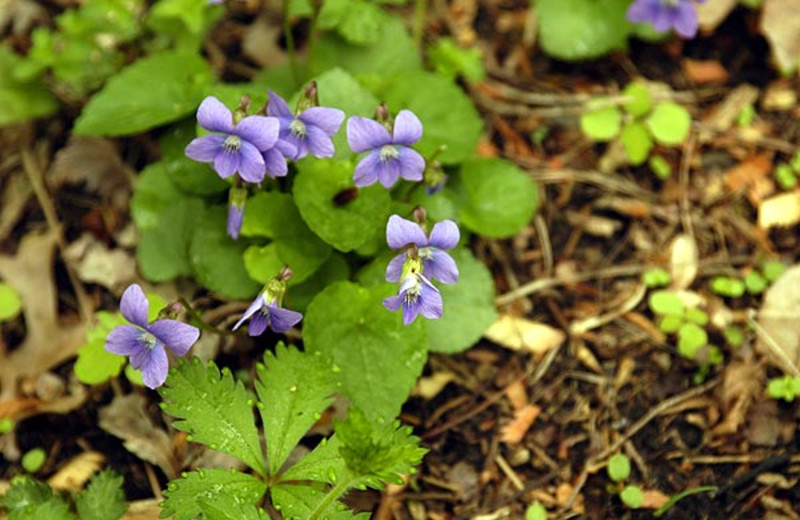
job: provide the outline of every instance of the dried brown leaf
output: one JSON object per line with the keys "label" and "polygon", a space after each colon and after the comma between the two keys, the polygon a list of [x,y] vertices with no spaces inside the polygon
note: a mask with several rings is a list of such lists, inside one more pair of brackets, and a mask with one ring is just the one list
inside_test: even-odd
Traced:
{"label": "dried brown leaf", "polygon": [[522,381],[515,381],[506,387],[504,391],[512,407],[516,412],[526,407],[529,403],[526,388]]}
{"label": "dried brown leaf", "polygon": [[412,392],[412,395],[423,397],[425,399],[431,399],[440,393],[446,385],[455,379],[455,375],[451,372],[447,371],[438,371],[429,376],[420,378]]}
{"label": "dried brown leaf", "polygon": [[75,184],[85,182],[87,188],[91,191],[101,195],[108,200],[112,200],[122,205],[126,204],[130,194],[129,181],[133,176],[132,170],[123,162],[113,141],[97,137],[72,137],[64,148],[58,151],[48,173],[48,178],[52,188],[56,189],[65,184]]}
{"label": "dried brown leaf", "polygon": [[542,410],[539,406],[529,404],[522,408],[516,411],[512,420],[501,428],[501,440],[504,442],[514,444],[521,441]]}
{"label": "dried brown leaf", "polygon": [[80,238],[69,245],[63,252],[64,259],[74,268],[80,280],[89,283],[96,283],[102,285],[115,293],[121,292],[122,287],[127,286],[137,278],[136,261],[129,253],[122,249],[111,250],[102,242],[89,233],[84,233]]}
{"label": "dried brown leaf", "polygon": [[672,288],[678,290],[683,290],[688,288],[692,283],[697,275],[698,267],[698,251],[696,243],[693,236],[686,234],[679,234],[673,241],[670,247],[670,269],[672,281]]}
{"label": "dried brown leaf", "polygon": [[800,57],[800,12],[800,0],[765,0],[762,11],[761,26],[762,32],[770,44],[774,58],[780,70],[785,74],[789,74],[797,68]]}
{"label": "dried brown leaf", "polygon": [[[684,58],[681,63],[684,72],[689,80],[698,85],[726,83],[729,78],[728,70],[717,60],[696,60],[688,58]],[[717,4],[719,0],[716,1],[711,4]]]}
{"label": "dried brown leaf", "polygon": [[80,491],[91,477],[100,470],[105,461],[105,457],[101,453],[93,451],[84,452],[72,458],[55,474],[46,481],[51,487],[57,490],[63,490]]}
{"label": "dried brown leaf", "polygon": [[798,362],[800,362],[800,265],[794,265],[785,271],[767,290],[764,294],[763,302],[758,317],[758,340],[756,346],[774,364],[790,374],[796,375],[798,371]]}
{"label": "dried brown leaf", "polygon": [[559,347],[566,338],[565,333],[548,325],[523,318],[505,314],[500,317],[485,333],[486,338],[502,346],[512,350],[533,353],[537,358],[542,356],[551,349]]}
{"label": "dried brown leaf", "polygon": [[650,490],[643,490],[644,501],[640,507],[644,509],[658,509],[668,502],[671,497],[656,489]]}
{"label": "dried brown leaf", "polygon": [[699,3],[695,5],[698,17],[699,26],[704,31],[713,31],[729,14],[738,4],[738,0],[716,0],[709,2]]}
{"label": "dried brown leaf", "polygon": [[745,421],[750,408],[755,398],[763,392],[763,380],[765,375],[764,366],[749,358],[742,360],[736,359],[726,365],[724,375],[722,389],[722,399],[724,420],[714,428],[714,433],[718,435],[729,435],[737,432]]}
{"label": "dried brown leaf", "polygon": [[800,189],[795,191],[784,193],[770,197],[762,201],[758,207],[758,225],[763,229],[769,229],[773,227],[785,227],[794,225],[800,222]]}

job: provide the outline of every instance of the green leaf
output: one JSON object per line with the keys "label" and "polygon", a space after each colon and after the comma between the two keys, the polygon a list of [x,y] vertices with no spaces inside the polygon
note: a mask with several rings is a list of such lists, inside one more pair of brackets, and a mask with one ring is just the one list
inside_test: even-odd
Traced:
{"label": "green leaf", "polygon": [[762,270],[765,278],[771,283],[776,281],[786,270],[786,266],[782,262],[778,261],[765,261],[762,266]]}
{"label": "green leaf", "polygon": [[213,503],[222,496],[230,497],[242,504],[257,504],[261,499],[266,491],[266,483],[258,478],[253,476],[232,470],[214,469],[207,468],[183,474],[181,479],[171,481],[164,493],[166,499],[161,505],[162,509],[160,517],[164,518],[174,515],[171,520],[192,520],[202,513],[202,508],[198,502]]}
{"label": "green leaf", "polygon": [[325,29],[336,28],[341,36],[351,43],[362,45],[376,43],[381,36],[381,29],[390,16],[374,3],[366,0],[328,0],[322,4],[318,22],[319,27]]}
{"label": "green leaf", "polygon": [[25,453],[20,460],[23,469],[29,473],[37,473],[43,466],[47,459],[47,452],[41,448],[33,448]]}
{"label": "green leaf", "polygon": [[648,301],[649,307],[653,313],[657,314],[666,315],[672,314],[679,315],[683,314],[685,307],[680,297],[673,292],[666,290],[653,291],[649,296]]}
{"label": "green leaf", "polygon": [[671,166],[667,160],[663,156],[657,155],[653,155],[648,162],[648,165],[651,171],[660,179],[664,180],[670,177],[672,170]]}
{"label": "green leaf", "polygon": [[599,57],[612,50],[624,47],[626,40],[632,29],[632,25],[625,18],[626,11],[630,3],[629,0],[536,0],[539,42],[544,52],[554,57],[570,61],[584,60]]}
{"label": "green leaf", "polygon": [[633,509],[640,508],[644,502],[644,495],[639,487],[633,485],[629,485],[624,488],[620,494],[620,498],[625,505]]}
{"label": "green leaf", "polygon": [[464,225],[473,231],[489,237],[503,238],[512,236],[525,227],[533,217],[538,205],[538,193],[537,186],[527,174],[509,162],[495,158],[475,158],[464,163],[460,172],[460,179],[463,190],[464,200],[460,215]]}
{"label": "green leaf", "polygon": [[252,504],[239,502],[235,497],[225,494],[221,494],[212,498],[199,498],[197,502],[203,514],[203,520],[270,520],[269,516],[263,509]]}
{"label": "green leaf", "polygon": [[189,250],[191,268],[196,279],[207,288],[219,294],[230,298],[241,299],[252,298],[262,286],[250,278],[244,265],[243,254],[247,246],[243,241],[233,241],[226,233],[227,209],[223,206],[218,206],[205,212],[199,221],[195,222]]}
{"label": "green leaf", "polygon": [[682,356],[688,359],[696,359],[699,349],[708,344],[708,337],[706,331],[697,324],[689,322],[683,325],[678,332],[678,350]]}
{"label": "green leaf", "polygon": [[643,273],[642,280],[645,285],[649,288],[654,288],[666,286],[671,282],[671,276],[664,268],[653,268]]}
{"label": "green leaf", "polygon": [[313,275],[303,282],[295,286],[289,291],[286,299],[290,308],[303,313],[307,307],[316,295],[329,285],[339,281],[348,280],[350,275],[350,269],[347,261],[342,254],[333,252],[328,259]]}
{"label": "green leaf", "polygon": [[452,38],[446,37],[441,37],[428,50],[428,58],[436,72],[444,77],[455,78],[462,75],[471,82],[478,82],[484,79],[486,73],[483,63],[481,50],[476,47],[465,48],[458,46]]}
{"label": "green leaf", "polygon": [[581,115],[580,122],[580,126],[583,133],[588,137],[596,141],[609,141],[618,135],[620,131],[622,120],[622,115],[616,107],[611,106],[585,112]]}
{"label": "green leaf", "polygon": [[386,78],[381,88],[372,90],[376,95],[387,102],[391,111],[396,113],[405,108],[415,113],[423,124],[424,131],[422,139],[414,146],[423,156],[428,157],[441,146],[446,147],[436,159],[445,164],[453,164],[461,162],[473,156],[483,127],[483,122],[472,101],[464,91],[450,80],[424,71],[411,71],[404,74]]}
{"label": "green leaf", "polygon": [[259,405],[265,432],[270,475],[276,475],[300,440],[314,423],[320,418],[321,414],[333,401],[332,394],[336,389],[330,362],[326,362],[319,354],[302,353],[293,347],[287,347],[280,343],[275,347],[275,355],[267,351],[264,355],[264,364],[257,367],[258,379],[255,386],[259,399]]}
{"label": "green leaf", "polygon": [[608,463],[607,470],[610,479],[615,482],[620,482],[626,480],[630,475],[631,470],[630,461],[625,454],[617,453],[610,458]]}
{"label": "green leaf", "polygon": [[48,90],[45,84],[37,75],[29,79],[16,79],[13,72],[26,62],[12,50],[5,46],[0,46],[0,127],[7,126],[50,115],[58,109],[58,104]]}
{"label": "green leaf", "polygon": [[195,111],[203,97],[203,91],[212,82],[212,76],[206,61],[194,53],[167,52],[138,60],[115,75],[98,94],[91,98],[76,121],[74,132],[80,135],[122,136],[142,132],[169,122],[176,121]]}
{"label": "green leaf", "polygon": [[545,507],[538,501],[536,501],[526,508],[525,516],[525,520],[547,520],[547,513]]}
{"label": "green leaf", "polygon": [[122,325],[127,323],[119,313],[112,313],[101,311],[95,314],[96,322],[87,329],[87,343],[78,350],[78,359],[74,366],[75,374],[82,383],[92,385],[100,384],[119,374],[126,360],[124,356],[112,354],[106,351],[104,347],[106,338],[109,332],[118,325]]}
{"label": "green leaf", "polygon": [[[230,188],[230,183],[220,178],[211,165],[194,161],[185,156],[185,148],[190,141],[196,137],[196,120],[192,117],[172,126],[163,132],[159,140],[159,146],[162,157],[159,163],[165,169],[165,174],[174,185],[184,192],[194,195],[204,196],[218,194],[226,191]],[[137,189],[139,189],[140,178]]]}
{"label": "green leaf", "polygon": [[625,110],[631,115],[638,118],[643,116],[649,112],[653,105],[652,95],[645,84],[641,82],[636,81],[631,83],[623,90],[622,95],[629,99],[624,106]]}
{"label": "green leaf", "polygon": [[691,117],[686,109],[676,103],[670,102],[665,102],[657,105],[646,121],[647,125],[656,141],[663,145],[674,146],[680,144],[688,137],[691,126]]}
{"label": "green leaf", "polygon": [[387,421],[381,418],[369,419],[358,407],[350,407],[346,421],[334,421],[334,429],[341,445],[339,452],[344,459],[350,474],[356,477],[355,486],[367,486],[381,491],[387,483],[403,484],[403,475],[415,472],[427,450],[419,446],[420,439],[411,434],[411,427],[400,425],[399,421]]}
{"label": "green leaf", "polygon": [[142,274],[150,281],[159,282],[171,280],[177,277],[187,275],[191,273],[189,250],[192,233],[196,228],[198,216],[203,214],[204,210],[202,200],[195,198],[184,198],[171,201],[158,216],[158,224],[151,228],[143,230],[137,249],[137,259]]}
{"label": "green leaf", "polygon": [[110,469],[106,469],[93,476],[87,488],[76,496],[75,503],[78,514],[81,520],[117,520],[127,511],[128,507],[125,500],[125,495],[122,488],[123,484],[123,477]]}
{"label": "green leaf", "polygon": [[[292,484],[278,484],[270,488],[270,493],[274,504],[280,508],[283,518],[292,519],[304,519],[308,518],[316,506],[320,504],[327,496],[327,492],[318,485]],[[316,518],[323,518],[329,520],[369,520],[369,513],[356,514],[344,508],[340,502],[334,501],[323,511],[317,513],[321,514]]]}
{"label": "green leaf", "polygon": [[780,164],[775,167],[773,174],[775,179],[781,188],[785,190],[792,190],[798,183],[797,175],[788,164]]}
{"label": "green leaf", "polygon": [[659,327],[663,332],[668,333],[676,333],[681,327],[685,321],[682,315],[676,314],[665,314],[659,323]]}
{"label": "green leaf", "polygon": [[769,284],[766,278],[761,273],[756,270],[751,270],[745,277],[744,282],[747,292],[754,295],[760,294],[765,291]]}
{"label": "green leaf", "polygon": [[717,276],[711,280],[710,287],[713,292],[722,296],[737,298],[744,295],[746,288],[745,283],[740,279],[724,276]]}
{"label": "green leaf", "polygon": [[199,36],[203,33],[211,20],[215,10],[208,7],[207,3],[191,0],[161,0],[154,4],[148,13],[147,24],[158,31],[162,32],[174,28],[173,20],[179,20],[184,27],[191,33]]}
{"label": "green leaf", "polygon": [[22,303],[16,290],[11,286],[0,281],[0,322],[5,321],[9,321],[20,314],[22,307]]}
{"label": "green leaf", "polygon": [[458,265],[460,277],[456,284],[443,284],[439,286],[444,304],[443,316],[439,319],[430,321],[427,326],[430,349],[436,352],[455,353],[471,347],[481,338],[483,334],[498,318],[494,303],[495,287],[491,274],[484,264],[475,258],[468,250],[458,249],[450,252]]}
{"label": "green leaf", "polygon": [[736,348],[740,347],[744,343],[745,337],[744,333],[740,327],[734,326],[729,326],[724,329],[723,334],[727,343],[731,346]]}
{"label": "green leaf", "polygon": [[[334,33],[324,33],[315,46],[314,52],[310,57],[310,67],[315,74],[339,67],[358,77],[379,74],[384,77],[422,69],[419,53],[403,23],[396,17],[389,17],[383,23],[381,29],[382,40],[368,46],[351,44]],[[392,45],[386,45],[387,40]]]}
{"label": "green leaf", "polygon": [[75,516],[70,513],[68,504],[62,500],[60,496],[54,495],[49,486],[28,477],[15,477],[12,481],[12,486],[0,499],[0,505],[5,506],[8,510],[7,520],[29,520],[33,519],[48,520],[75,520]]}
{"label": "green leaf", "polygon": [[189,432],[192,441],[207,445],[212,449],[232,455],[261,474],[266,474],[258,433],[254,423],[252,398],[241,383],[235,381],[229,369],[223,368],[221,372],[211,360],[206,367],[197,357],[190,362],[181,360],[177,367],[170,370],[166,385],[160,388],[159,392],[164,401],[161,406],[165,413],[179,420],[172,424],[176,429]]}
{"label": "green leaf", "polygon": [[371,417],[395,418],[424,366],[426,355],[425,327],[421,322],[404,328],[400,314],[387,311],[382,304],[382,299],[394,293],[395,289],[385,284],[371,289],[366,289],[349,282],[339,282],[326,288],[309,305],[304,323],[304,337],[306,348],[311,352],[319,351],[332,358],[341,371],[342,391],[350,400],[353,405],[362,409]]}
{"label": "green leaf", "polygon": [[343,190],[353,187],[352,175],[354,167],[352,163],[306,158],[298,163],[298,174],[295,178],[293,193],[295,202],[304,221],[321,239],[343,252],[352,251],[368,240],[376,231],[384,227],[389,215],[390,200],[387,190],[378,184],[365,188],[359,189],[357,197],[347,204],[337,205],[334,201],[334,197]]}
{"label": "green leaf", "polygon": [[288,483],[295,481],[309,480],[322,483],[335,484],[344,478],[346,468],[344,459],[340,456],[339,451],[341,445],[336,435],[329,438],[325,438],[316,446],[312,452],[306,455],[298,462],[292,466],[280,476],[280,481]]}
{"label": "green leaf", "polygon": [[800,395],[800,377],[786,375],[784,376],[770,379],[767,386],[767,392],[770,397],[774,399],[782,399],[788,402],[793,402],[798,395]]}
{"label": "green leaf", "polygon": [[144,231],[156,228],[162,223],[163,214],[180,199],[188,198],[172,181],[166,161],[159,161],[148,166],[139,174],[131,201],[131,216],[139,231]]}
{"label": "green leaf", "polygon": [[620,140],[623,145],[630,164],[635,165],[642,165],[648,158],[653,146],[653,142],[645,125],[639,122],[631,122],[624,127],[620,135]]}
{"label": "green leaf", "polygon": [[709,322],[709,318],[707,313],[697,308],[687,308],[685,311],[685,316],[687,320],[697,324],[697,325],[704,326]]}

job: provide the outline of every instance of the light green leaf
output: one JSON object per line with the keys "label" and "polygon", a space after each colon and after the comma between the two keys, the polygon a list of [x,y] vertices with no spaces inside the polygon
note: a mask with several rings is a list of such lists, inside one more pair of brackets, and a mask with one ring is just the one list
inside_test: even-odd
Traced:
{"label": "light green leaf", "polygon": [[29,520],[33,519],[48,520],[75,520],[75,516],[70,513],[68,504],[62,500],[60,496],[54,495],[50,487],[44,483],[36,481],[28,477],[15,477],[12,481],[12,487],[6,492],[4,496],[0,496],[0,505],[8,509],[7,520]]}
{"label": "light green leaf", "polygon": [[303,313],[307,307],[316,295],[329,285],[335,282],[349,279],[350,269],[347,260],[339,253],[333,252],[328,259],[313,275],[303,282],[295,286],[289,291],[286,299],[288,307]]}
{"label": "light green leaf", "polygon": [[212,498],[199,498],[197,502],[203,514],[203,520],[270,520],[270,516],[262,509],[253,504],[247,503],[242,503],[232,496],[225,494],[221,494]]}
{"label": "light green leaf", "polygon": [[644,495],[639,487],[633,485],[629,485],[624,488],[620,494],[620,498],[624,504],[630,508],[635,509],[641,507],[644,502]]}
{"label": "light green leaf", "polygon": [[617,108],[612,106],[588,111],[582,114],[580,120],[580,126],[583,133],[590,138],[597,141],[607,141],[612,139],[619,134],[622,120],[622,116],[620,112]]}
{"label": "light green leaf", "polygon": [[690,322],[685,324],[678,330],[678,349],[681,355],[688,359],[696,359],[699,349],[708,344],[708,339],[707,332],[697,324]]}
{"label": "light green leaf", "polygon": [[709,319],[708,314],[700,309],[696,308],[687,308],[685,311],[685,316],[687,320],[697,324],[697,325],[704,326],[708,323]]}
{"label": "light green leaf", "polygon": [[329,438],[325,438],[316,446],[312,452],[306,455],[298,462],[292,466],[280,476],[280,481],[288,483],[300,480],[309,480],[333,485],[343,478],[346,469],[345,462],[339,453],[341,445],[336,435]]}
{"label": "light green leaf", "polygon": [[74,132],[80,135],[95,135],[118,136],[135,134],[180,119],[196,110],[203,97],[203,93],[212,80],[211,72],[206,62],[199,55],[192,53],[167,52],[138,60],[122,70],[108,81],[105,87],[89,101],[76,121]]}
{"label": "light green leaf", "polygon": [[620,482],[626,480],[629,476],[631,471],[630,460],[624,454],[618,453],[610,458],[608,463],[607,470],[610,479],[615,482]]}
{"label": "light green leaf", "polygon": [[123,490],[123,478],[111,469],[106,469],[93,476],[87,488],[76,496],[75,503],[78,514],[81,520],[118,520],[128,509]]}
{"label": "light green leaf", "polygon": [[204,444],[215,450],[232,455],[261,474],[265,474],[264,460],[253,416],[253,400],[242,384],[235,381],[229,369],[223,368],[221,372],[211,360],[206,367],[197,357],[190,362],[181,360],[178,366],[170,370],[166,384],[158,390],[164,401],[161,406],[165,413],[179,420],[172,423],[176,429],[189,432],[192,441]]}
{"label": "light green leaf", "polygon": [[458,46],[452,38],[446,37],[440,37],[428,50],[428,57],[433,67],[440,75],[451,78],[463,76],[470,81],[477,82],[482,81],[486,74],[480,49],[476,47],[465,48]]}
{"label": "light green leaf", "polygon": [[685,321],[682,315],[676,314],[665,314],[659,323],[659,327],[663,332],[668,333],[676,333],[684,323]]}
{"label": "light green leaf", "polygon": [[489,237],[502,238],[514,235],[526,226],[532,219],[538,204],[538,193],[537,186],[529,176],[510,162],[495,158],[475,158],[464,163],[460,172],[460,177],[464,198],[461,210],[461,220],[466,227],[478,233]]}
{"label": "light green leaf", "polygon": [[624,127],[620,135],[620,139],[623,145],[630,164],[635,165],[642,165],[647,159],[653,146],[653,142],[645,125],[639,122],[631,122]]}
{"label": "light green leaf", "polygon": [[47,453],[44,449],[37,447],[26,452],[21,458],[20,462],[24,470],[29,473],[37,473],[43,466],[47,459]]}
{"label": "light green leaf", "polygon": [[683,314],[685,307],[679,296],[673,292],[666,290],[659,290],[651,293],[648,299],[648,304],[652,312],[656,314],[667,315],[672,314],[679,315]]}
{"label": "light green leaf", "polygon": [[18,293],[13,287],[0,281],[0,322],[5,321],[9,321],[17,316],[21,312],[22,304]]}
{"label": "light green leaf", "polygon": [[779,261],[765,261],[762,266],[763,273],[765,278],[770,282],[775,282],[786,270],[786,265]]}
{"label": "light green leaf", "polygon": [[497,319],[497,313],[494,304],[494,284],[491,274],[483,263],[477,260],[468,250],[460,249],[450,252],[458,265],[460,277],[458,283],[438,285],[445,305],[441,319],[430,321],[427,325],[430,351],[452,353],[459,352],[472,346],[481,338],[483,334]]}
{"label": "light green leaf", "polygon": [[204,210],[202,200],[195,198],[184,198],[171,201],[164,209],[158,217],[158,224],[151,228],[143,230],[137,249],[137,259],[142,274],[150,281],[158,282],[171,280],[179,276],[187,275],[191,273],[189,250],[191,237],[197,223],[198,216],[203,214]]}
{"label": "light green leaf", "polygon": [[306,158],[298,163],[298,174],[295,178],[293,191],[295,202],[304,221],[321,239],[343,252],[352,251],[368,240],[377,230],[384,227],[389,215],[390,199],[387,191],[378,184],[358,190],[357,198],[343,205],[339,205],[334,202],[334,197],[343,190],[353,187],[352,177],[354,166],[351,161],[342,162]]}
{"label": "light green leaf", "polygon": [[171,180],[168,163],[164,161],[159,161],[148,166],[139,174],[131,201],[131,216],[139,231],[145,231],[159,227],[164,222],[172,222],[169,218],[163,220],[163,214],[180,200],[190,198],[177,187]]}
{"label": "light green leaf", "polygon": [[106,338],[109,332],[118,325],[122,325],[127,323],[119,313],[112,313],[101,311],[95,314],[97,322],[87,329],[87,344],[78,349],[78,359],[74,366],[75,374],[82,383],[92,385],[100,384],[119,374],[126,360],[124,356],[112,354],[106,351],[104,347]]}
{"label": "light green leaf", "polygon": [[16,80],[13,73],[26,61],[5,45],[0,47],[0,127],[8,126],[14,124],[50,115],[58,109],[58,104],[48,90],[44,82],[37,76],[27,80]]}
{"label": "light green leaf", "polygon": [[655,155],[650,157],[650,160],[648,161],[648,165],[652,172],[659,178],[663,180],[669,178],[672,172],[671,166],[667,160],[661,155]]}
{"label": "light green leaf", "polygon": [[226,208],[221,206],[206,211],[202,218],[193,224],[194,228],[189,249],[190,262],[194,276],[205,287],[217,293],[231,298],[246,299],[253,297],[262,286],[250,278],[244,265],[243,254],[247,246],[243,241],[235,241],[226,235]]}
{"label": "light green leaf", "polygon": [[[316,506],[320,505],[328,494],[321,486],[300,484],[278,484],[270,488],[270,493],[274,504],[279,507],[284,518],[297,519],[305,519],[309,517]],[[322,516],[316,517],[331,520],[369,520],[369,513],[355,514],[351,511],[343,507],[341,503],[335,501],[322,511],[317,512]]]}
{"label": "light green leaf", "polygon": [[258,379],[255,386],[259,399],[259,408],[262,418],[266,440],[270,475],[276,475],[300,440],[314,423],[320,418],[321,414],[333,401],[332,395],[336,388],[334,384],[332,366],[319,354],[301,353],[296,348],[279,343],[275,348],[275,355],[268,351],[264,355],[264,364],[257,367]]}
{"label": "light green leaf", "polygon": [[164,494],[166,499],[162,504],[161,519],[173,515],[172,520],[191,520],[197,518],[203,511],[198,501],[203,500],[207,503],[213,503],[220,497],[224,495],[232,498],[243,504],[257,504],[261,499],[266,491],[266,483],[258,478],[253,476],[232,470],[212,469],[202,469],[183,474],[181,479],[170,482]]}
{"label": "light green leaf", "polygon": [[547,513],[545,508],[539,501],[535,501],[526,509],[525,516],[525,520],[547,520]]}
{"label": "light green leaf", "polygon": [[362,409],[371,417],[395,418],[424,366],[426,355],[426,333],[422,318],[412,326],[404,327],[399,313],[388,312],[382,305],[382,299],[394,293],[396,289],[385,284],[368,290],[350,282],[340,282],[330,286],[320,293],[309,306],[304,323],[304,337],[307,350],[330,356],[341,370],[342,391],[350,400],[353,405]]}
{"label": "light green leaf", "polygon": [[630,99],[625,103],[624,108],[628,113],[637,118],[645,115],[651,110],[653,103],[652,95],[645,84],[641,82],[636,81],[631,83],[623,90],[622,95]]}
{"label": "light green leaf", "polygon": [[626,11],[630,3],[630,0],[536,0],[539,42],[544,52],[554,57],[570,61],[585,60],[601,56],[612,50],[624,47],[627,38],[633,27],[625,18]]}
{"label": "light green leaf", "polygon": [[745,277],[744,282],[747,292],[754,295],[762,293],[768,287],[769,283],[765,277],[761,273],[756,270],[751,270]]}
{"label": "light green leaf", "polygon": [[741,279],[725,276],[717,276],[711,280],[710,287],[713,292],[722,296],[737,298],[744,295],[746,288],[745,284]]}
{"label": "light green leaf", "polygon": [[647,120],[646,123],[656,141],[663,145],[674,146],[680,144],[688,137],[691,126],[691,117],[687,110],[678,104],[671,102],[665,102],[657,105]]}

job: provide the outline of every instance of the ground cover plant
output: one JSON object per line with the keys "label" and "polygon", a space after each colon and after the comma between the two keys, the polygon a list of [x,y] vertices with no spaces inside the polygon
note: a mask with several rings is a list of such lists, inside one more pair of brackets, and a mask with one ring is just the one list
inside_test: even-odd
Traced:
{"label": "ground cover plant", "polygon": [[798,109],[797,1],[535,0],[514,1],[294,0],[102,0],[57,4],[13,0],[0,15],[0,440],[0,516],[11,518],[341,519],[348,518],[794,518],[799,503],[796,432],[800,350],[797,327]]}

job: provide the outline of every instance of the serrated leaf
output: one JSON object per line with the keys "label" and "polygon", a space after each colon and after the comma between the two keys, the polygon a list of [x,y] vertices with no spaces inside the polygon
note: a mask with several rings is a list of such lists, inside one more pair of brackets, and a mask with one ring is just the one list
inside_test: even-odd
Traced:
{"label": "serrated leaf", "polygon": [[356,477],[355,485],[371,487],[380,490],[384,488],[386,483],[403,483],[402,476],[414,472],[416,467],[421,461],[427,450],[419,446],[419,438],[411,434],[411,427],[401,426],[398,421],[386,421],[382,419],[368,419],[360,409],[351,406],[346,420],[335,422],[334,429],[341,445],[339,452],[345,460],[349,473]]}
{"label": "serrated leaf", "polygon": [[535,183],[527,174],[514,165],[504,160],[495,158],[475,158],[464,163],[460,172],[460,179],[464,197],[460,215],[464,225],[474,231],[486,236],[500,238],[512,236],[521,230],[531,221],[538,205],[538,191]]}
{"label": "serrated leaf", "polygon": [[76,121],[74,131],[78,135],[95,135],[118,136],[135,134],[180,119],[194,111],[202,100],[204,91],[212,80],[212,74],[205,60],[195,53],[166,52],[138,60],[122,70],[108,81],[105,87],[89,101]]}
{"label": "serrated leaf", "polygon": [[311,230],[326,242],[341,251],[348,252],[358,247],[368,240],[377,230],[382,229],[389,215],[390,199],[387,190],[378,184],[365,188],[359,189],[357,197],[345,205],[336,205],[333,198],[344,189],[352,188],[353,163],[349,161],[345,162],[307,158],[298,163],[298,174],[295,178],[293,191],[296,204],[303,219]]}
{"label": "serrated leaf", "polygon": [[212,499],[206,498],[199,498],[197,502],[203,514],[204,520],[270,520],[269,515],[261,508],[249,503],[242,503],[230,495],[224,494],[220,494]]}
{"label": "serrated leaf", "polygon": [[280,481],[288,483],[292,481],[307,480],[330,484],[334,484],[343,478],[346,467],[344,460],[338,452],[341,446],[336,435],[329,438],[324,439],[316,446],[312,452],[306,455],[280,475]]}
{"label": "serrated leaf", "polygon": [[158,282],[171,280],[179,276],[191,274],[190,255],[190,240],[197,224],[198,216],[203,214],[204,208],[202,200],[195,198],[184,198],[172,201],[158,216],[158,224],[151,228],[143,231],[137,249],[137,259],[142,274],[150,281]]}
{"label": "serrated leaf", "polygon": [[170,482],[164,493],[166,500],[161,504],[162,510],[159,518],[165,518],[174,515],[171,520],[192,520],[203,512],[198,500],[204,500],[208,503],[213,503],[222,496],[228,496],[244,504],[258,504],[266,491],[266,483],[256,477],[232,470],[212,469],[202,469],[194,472],[185,473],[181,479]]}
{"label": "serrated leaf", "polygon": [[642,165],[647,159],[653,146],[653,142],[645,125],[639,122],[631,122],[624,127],[620,135],[620,140],[623,145],[630,164],[635,165]]}
{"label": "serrated leaf", "polygon": [[[309,518],[316,507],[320,505],[327,496],[326,491],[319,486],[300,484],[278,484],[270,488],[271,497],[274,504],[279,507],[284,518],[295,518],[302,519]],[[320,511],[316,511],[317,517],[329,520],[367,520],[371,516],[367,513],[356,514],[346,509],[338,502],[333,502]]]}
{"label": "serrated leaf", "polygon": [[382,305],[382,299],[394,293],[396,289],[386,284],[368,290],[350,282],[339,282],[324,289],[309,305],[304,323],[304,339],[308,352],[319,352],[332,358],[341,371],[342,391],[354,405],[362,409],[371,417],[395,418],[423,367],[426,356],[426,330],[421,320],[411,326],[403,327],[400,315],[386,310]]}
{"label": "serrated leaf", "polygon": [[256,294],[262,286],[250,278],[244,265],[243,254],[247,246],[243,241],[233,241],[226,233],[227,208],[219,206],[207,210],[200,219],[194,222],[189,249],[190,265],[195,278],[207,288],[219,294],[236,299],[250,299]]}
{"label": "serrated leaf", "polygon": [[590,138],[597,141],[607,141],[612,139],[619,134],[622,121],[622,116],[619,110],[615,107],[605,107],[599,109],[587,111],[582,114],[580,118],[580,126],[583,133]]}
{"label": "serrated leaf", "polygon": [[125,500],[125,495],[122,488],[123,484],[123,478],[112,470],[107,469],[93,476],[86,489],[78,494],[75,500],[76,509],[81,520],[117,520],[127,511],[128,507]]}
{"label": "serrated leaf", "polygon": [[444,304],[443,314],[440,319],[430,321],[427,326],[430,350],[437,352],[453,353],[461,351],[474,345],[488,328],[497,320],[497,314],[494,303],[495,286],[491,274],[483,263],[477,260],[468,250],[460,249],[449,252],[458,264],[460,276],[456,284],[443,284],[439,286]]}
{"label": "serrated leaf", "polygon": [[50,487],[29,477],[18,477],[13,479],[11,488],[6,492],[4,496],[0,496],[0,504],[9,510],[7,520],[29,520],[33,519],[50,520],[75,520],[74,516],[69,511],[69,506],[58,496],[54,495]]}
{"label": "serrated leaf", "polygon": [[671,102],[665,102],[657,105],[646,121],[646,123],[656,141],[663,145],[674,146],[680,144],[688,137],[691,126],[691,117],[687,110],[678,104]]}
{"label": "serrated leaf", "polygon": [[172,424],[176,429],[190,433],[192,441],[207,445],[213,449],[233,456],[261,474],[265,474],[264,460],[253,415],[253,400],[242,384],[235,381],[229,369],[220,370],[212,361],[205,366],[197,357],[190,362],[182,360],[178,366],[170,370],[166,384],[158,390],[164,401],[161,406],[165,413],[179,420]]}
{"label": "serrated leaf", "polygon": [[537,0],[536,7],[539,41],[544,52],[554,57],[570,61],[590,59],[603,55],[614,49],[623,47],[633,27],[624,17],[630,0]]}
{"label": "serrated leaf", "polygon": [[277,475],[291,452],[312,425],[319,419],[321,414],[332,402],[332,395],[336,388],[334,384],[331,364],[323,359],[321,355],[299,352],[296,348],[279,343],[275,349],[275,355],[267,351],[264,355],[264,364],[258,367],[258,379],[255,386],[261,404],[260,408],[266,440],[270,475]]}

